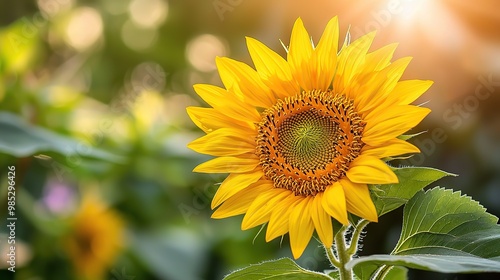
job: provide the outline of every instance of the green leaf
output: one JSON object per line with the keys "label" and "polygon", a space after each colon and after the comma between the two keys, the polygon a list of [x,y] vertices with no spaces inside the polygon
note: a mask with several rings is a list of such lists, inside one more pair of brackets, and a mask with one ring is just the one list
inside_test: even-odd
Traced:
{"label": "green leaf", "polygon": [[[407,255],[403,256],[395,255],[373,255],[366,257],[356,259],[348,263],[348,267],[364,265],[369,262],[370,265],[380,265],[403,266],[410,268],[433,271],[444,273],[469,273],[492,272],[500,272],[500,262],[489,259],[462,256],[425,254],[426,255]],[[371,278],[362,278],[366,280]]]}
{"label": "green leaf", "polygon": [[[486,209],[477,202],[466,196],[462,196],[460,192],[455,192],[441,188],[435,188],[429,191],[418,193],[405,208],[403,219],[403,227],[400,239],[393,252],[395,254],[404,254],[408,251],[415,250],[419,250],[416,246],[420,247],[425,244],[441,244],[441,241],[448,241],[449,248],[462,250],[468,253],[473,253],[473,249],[480,245],[480,240],[486,239],[488,243],[492,233],[496,231],[498,236],[500,233],[500,229],[497,224],[498,218],[486,212]],[[498,248],[494,254],[489,253],[488,248],[484,248],[478,252],[481,256],[495,257],[500,255],[500,244],[497,244]],[[474,244],[460,243],[462,241],[474,241],[473,236],[478,238]]]}
{"label": "green leaf", "polygon": [[406,167],[404,168],[398,168],[394,170],[399,180],[399,183],[395,184],[382,185],[372,186],[372,198],[376,207],[379,217],[398,208],[403,205],[419,191],[430,184],[446,176],[454,176],[454,174],[431,168],[421,167]]}
{"label": "green leaf", "polygon": [[408,279],[407,273],[408,275],[408,270],[406,267],[400,266],[394,266],[389,272],[384,279],[387,280],[399,280]]}
{"label": "green leaf", "polygon": [[418,192],[407,204],[404,210],[402,234],[397,244],[391,255],[375,255],[356,259],[348,263],[346,267],[367,270],[366,266],[395,265],[447,273],[500,272],[500,225],[497,224],[498,218],[486,212],[486,209],[477,202],[459,192],[455,192],[441,188],[435,188],[426,192]]}
{"label": "green leaf", "polygon": [[[331,278],[336,279],[340,279],[341,275],[340,277],[340,272],[337,270],[327,270],[329,271],[325,271],[325,274],[329,275]],[[358,276],[354,274],[353,276],[353,280],[360,280],[362,279],[358,277]]]}
{"label": "green leaf", "polygon": [[[332,278],[335,279],[340,279],[340,272],[337,270],[325,270],[324,272]],[[355,280],[357,280],[356,278]]]}
{"label": "green leaf", "polygon": [[236,271],[228,275],[223,279],[228,280],[237,279],[248,280],[271,279],[275,280],[284,279],[332,279],[332,278],[324,274],[307,270],[298,266],[295,262],[288,258],[282,258],[282,259],[264,262],[260,264],[248,266],[248,267]]}
{"label": "green leaf", "polygon": [[118,156],[105,151],[87,145],[75,139],[60,135],[44,128],[31,125],[16,115],[6,112],[0,112],[0,129],[1,133],[0,140],[0,153],[5,153],[17,157],[24,157],[34,155],[39,153],[52,152],[66,156],[77,156],[94,158],[117,162],[123,159]]}
{"label": "green leaf", "polygon": [[[354,268],[354,273],[358,279],[363,280],[370,280],[373,274],[379,267],[379,265],[372,263],[364,263],[363,265],[359,265]],[[407,275],[408,271],[407,267],[399,266],[393,266],[384,278],[386,280],[403,280],[408,279]]]}

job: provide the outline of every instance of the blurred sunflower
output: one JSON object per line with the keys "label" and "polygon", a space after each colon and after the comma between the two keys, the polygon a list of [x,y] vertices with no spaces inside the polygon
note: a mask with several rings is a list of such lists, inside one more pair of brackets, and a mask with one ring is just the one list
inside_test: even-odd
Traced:
{"label": "blurred sunflower", "polygon": [[247,38],[247,45],[256,70],[245,64],[228,58],[217,58],[216,63],[225,89],[210,85],[194,85],[196,93],[213,108],[188,107],[187,111],[194,123],[207,134],[187,145],[194,151],[218,157],[195,167],[194,172],[217,173],[230,173],[220,186],[212,201],[212,208],[218,207],[212,218],[223,218],[245,213],[242,224],[243,230],[267,223],[266,241],[288,233],[294,258],[300,258],[315,229],[323,245],[330,247],[333,242],[332,217],[344,225],[348,225],[348,212],[370,221],[377,221],[378,217],[367,184],[382,184],[395,183],[399,180],[382,159],[403,154],[420,152],[417,147],[397,138],[415,126],[431,111],[427,108],[409,105],[429,88],[433,82],[419,80],[399,81],[411,58],[403,58],[390,63],[397,44],[392,44],[368,53],[375,33],[368,34],[338,50],[339,28],[336,16],[327,25],[318,45],[314,46],[300,18],[294,23],[286,60],[254,38]]}
{"label": "blurred sunflower", "polygon": [[65,238],[65,248],[75,268],[75,272],[79,275],[80,279],[90,279],[94,280],[105,279],[107,270],[113,263],[116,257],[122,248],[124,223],[121,217],[115,212],[109,209],[93,194],[87,194],[82,200],[80,207],[71,219],[71,228],[70,235]]}

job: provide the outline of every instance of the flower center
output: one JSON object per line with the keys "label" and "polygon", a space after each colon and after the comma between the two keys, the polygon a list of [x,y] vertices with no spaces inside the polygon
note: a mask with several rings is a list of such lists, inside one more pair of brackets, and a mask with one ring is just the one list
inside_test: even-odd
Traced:
{"label": "flower center", "polygon": [[361,140],[362,134],[365,124],[356,112],[352,101],[341,95],[337,95],[329,91],[309,91],[281,100],[263,113],[262,120],[259,124],[259,131],[257,139],[257,151],[266,179],[273,181],[275,187],[288,189],[301,196],[313,196],[322,191],[344,176],[350,164],[359,154],[364,144]]}
{"label": "flower center", "polygon": [[323,115],[314,108],[308,110],[291,116],[283,121],[277,129],[277,137],[278,135],[277,147],[287,163],[301,170],[310,170],[325,169],[327,164],[331,162],[335,157],[337,153],[335,149],[336,143],[339,139],[339,129],[337,124],[332,117]]}

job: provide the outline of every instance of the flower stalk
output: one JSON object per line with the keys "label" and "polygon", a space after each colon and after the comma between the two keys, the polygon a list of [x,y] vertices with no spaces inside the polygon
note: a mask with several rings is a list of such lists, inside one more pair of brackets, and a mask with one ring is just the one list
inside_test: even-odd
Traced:
{"label": "flower stalk", "polygon": [[340,277],[341,280],[352,280],[353,278],[353,274],[352,270],[348,269],[346,269],[345,265],[350,261],[352,257],[349,253],[347,249],[347,246],[345,236],[346,231],[347,227],[344,226],[340,231],[336,234],[335,239],[337,253],[340,266],[337,267],[339,271]]}
{"label": "flower stalk", "polygon": [[342,280],[352,280],[354,275],[352,269],[347,269],[346,265],[353,257],[357,253],[359,246],[360,237],[363,230],[369,223],[369,221],[362,219],[358,223],[353,229],[352,235],[349,241],[346,233],[349,226],[343,226],[335,236],[335,248],[325,248],[327,256],[331,264],[338,269],[340,278]]}

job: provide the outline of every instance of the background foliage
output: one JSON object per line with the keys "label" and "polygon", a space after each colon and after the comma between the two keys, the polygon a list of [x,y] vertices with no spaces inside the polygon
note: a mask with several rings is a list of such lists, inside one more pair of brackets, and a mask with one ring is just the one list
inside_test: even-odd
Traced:
{"label": "background foliage", "polygon": [[[325,24],[332,16],[339,15],[342,35],[349,27],[354,38],[375,29],[379,32],[373,49],[393,42],[401,42],[395,58],[411,55],[415,57],[404,77],[436,80],[434,87],[417,102],[427,102],[433,113],[413,132],[428,131],[410,140],[422,149],[422,154],[395,164],[402,165],[430,166],[461,175],[442,179],[438,184],[461,190],[480,202],[493,214],[500,216],[500,114],[497,109],[500,102],[500,41],[498,9],[498,0],[482,0],[480,5],[468,6],[467,2],[402,0],[398,1],[317,1],[312,6],[309,2],[222,0],[209,1],[149,0],[40,0],[36,1],[4,1],[0,3],[0,215],[3,224],[7,216],[8,166],[16,166],[17,216],[16,230],[17,258],[15,275],[7,271],[6,254],[7,227],[0,226],[0,279],[80,279],[64,238],[68,234],[83,199],[89,193],[97,194],[105,206],[123,221],[123,241],[111,263],[105,267],[104,279],[219,279],[231,271],[249,264],[282,257],[291,257],[289,248],[276,240],[267,245],[257,229],[242,232],[240,228],[241,217],[222,220],[211,220],[210,200],[223,176],[192,174],[192,168],[206,159],[186,149],[185,145],[202,133],[188,120],[185,106],[203,104],[191,89],[194,83],[220,83],[214,64],[214,56],[228,56],[249,63],[243,36],[253,36],[284,55],[278,39],[287,44],[292,24],[298,15],[302,17],[313,38],[318,39]],[[403,214],[402,208],[382,216],[379,223],[368,225],[362,255],[389,253],[398,240]],[[321,247],[313,240],[298,265],[320,271],[328,268]],[[496,279],[497,275],[447,275],[410,270],[410,278],[443,279]],[[91,220],[96,223],[106,215]]]}

